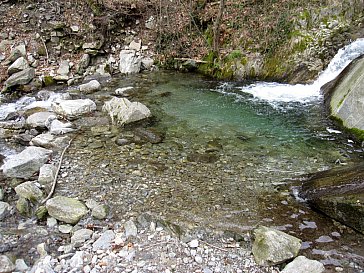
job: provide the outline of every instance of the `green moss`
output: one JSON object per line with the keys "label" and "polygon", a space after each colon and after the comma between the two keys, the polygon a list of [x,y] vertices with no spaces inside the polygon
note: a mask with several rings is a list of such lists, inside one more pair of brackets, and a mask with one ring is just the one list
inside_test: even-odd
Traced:
{"label": "green moss", "polygon": [[232,60],[244,58],[246,56],[239,50],[234,50],[231,52],[225,57],[225,61],[230,61]]}
{"label": "green moss", "polygon": [[55,82],[52,76],[46,75],[45,77],[44,75],[43,81],[45,86],[49,86],[55,84]]}
{"label": "green moss", "polygon": [[330,116],[330,118],[336,122],[343,130],[354,137],[359,141],[364,141],[364,130],[362,130],[358,128],[348,128],[344,126],[344,121],[339,118],[334,116]]}

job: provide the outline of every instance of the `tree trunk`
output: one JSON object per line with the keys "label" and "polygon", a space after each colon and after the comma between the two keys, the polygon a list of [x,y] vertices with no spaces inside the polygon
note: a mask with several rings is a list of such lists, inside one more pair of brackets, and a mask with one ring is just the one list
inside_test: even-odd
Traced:
{"label": "tree trunk", "polygon": [[225,0],[220,0],[220,2],[219,11],[214,25],[213,34],[214,34],[213,41],[213,49],[216,54],[219,54],[219,48],[220,32],[220,28],[222,17],[224,12],[225,4]]}

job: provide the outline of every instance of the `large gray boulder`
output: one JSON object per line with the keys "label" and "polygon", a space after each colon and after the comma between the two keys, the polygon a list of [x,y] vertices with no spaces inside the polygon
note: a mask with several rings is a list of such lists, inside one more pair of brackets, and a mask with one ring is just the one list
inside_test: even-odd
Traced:
{"label": "large gray boulder", "polygon": [[284,268],[281,272],[282,273],[321,273],[325,271],[325,267],[324,266],[321,262],[314,260],[307,259],[306,257],[302,256],[298,256]]}
{"label": "large gray boulder", "polygon": [[335,80],[323,86],[322,90],[325,95],[325,103],[331,116],[340,121],[345,128],[364,130],[364,55],[354,60],[349,66],[348,65]]}
{"label": "large gray boulder", "polygon": [[79,200],[62,196],[58,196],[48,200],[46,203],[46,207],[50,216],[60,221],[71,224],[76,224],[82,217],[88,213],[87,207]]}
{"label": "large gray boulder", "polygon": [[113,124],[119,124],[121,125],[131,123],[137,121],[142,120],[151,116],[151,112],[146,106],[141,103],[137,102],[131,102],[125,98],[117,98],[115,97],[105,103],[102,110],[108,113],[111,118]]}
{"label": "large gray boulder", "polygon": [[25,178],[23,179],[29,178],[35,173],[39,171],[40,167],[47,161],[52,153],[52,151],[39,147],[35,147],[31,146],[24,149],[21,153],[8,157],[3,166],[1,167],[5,176],[9,177],[20,178]]}
{"label": "large gray boulder", "polygon": [[86,114],[90,113],[96,110],[96,105],[92,100],[88,99],[78,99],[74,100],[63,100],[57,101],[52,103],[52,108],[54,112],[68,119],[74,119]]}
{"label": "large gray boulder", "polygon": [[270,228],[263,226],[261,226],[254,230],[254,241],[253,245],[252,250],[255,260],[258,264],[263,266],[272,265],[276,265],[284,262],[297,256],[301,246],[301,240],[276,229]]}
{"label": "large gray boulder", "polygon": [[6,80],[4,85],[5,85],[6,88],[9,88],[13,86],[20,85],[24,85],[29,83],[35,76],[35,69],[33,68],[28,68],[24,70],[23,70],[12,75]]}
{"label": "large gray boulder", "polygon": [[11,75],[15,73],[19,72],[25,69],[29,68],[28,62],[27,61],[24,57],[20,57],[9,67],[7,71],[9,75]]}
{"label": "large gray boulder", "polygon": [[15,191],[19,197],[21,197],[30,201],[34,203],[36,202],[40,203],[43,197],[43,193],[35,184],[35,183],[29,181],[21,184],[16,187],[15,186]]}
{"label": "large gray boulder", "polygon": [[138,57],[136,50],[122,50],[120,53],[120,61],[119,66],[120,72],[124,74],[139,73],[141,69],[142,59],[139,55]]}
{"label": "large gray boulder", "polygon": [[364,163],[354,164],[350,166],[340,167],[316,173],[311,175],[305,180],[302,183],[299,194],[301,198],[305,199],[311,206],[329,216],[351,227],[364,234]]}

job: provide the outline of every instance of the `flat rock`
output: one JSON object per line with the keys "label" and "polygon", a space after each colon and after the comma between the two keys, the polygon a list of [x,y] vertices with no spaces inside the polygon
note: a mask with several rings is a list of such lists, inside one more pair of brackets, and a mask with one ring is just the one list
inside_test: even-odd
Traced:
{"label": "flat rock", "polygon": [[4,84],[6,88],[9,88],[13,86],[20,85],[24,85],[29,83],[35,76],[35,69],[33,68],[28,68],[21,71],[11,75],[5,82]]}
{"label": "flat rock", "polygon": [[68,119],[74,119],[86,114],[90,113],[96,110],[96,105],[92,100],[88,99],[79,99],[75,100],[63,100],[57,101],[52,103],[52,107],[53,111],[59,115],[66,117]]}
{"label": "flat rock", "polygon": [[131,102],[125,98],[117,98],[115,97],[105,103],[102,110],[108,113],[111,118],[113,124],[119,124],[121,125],[131,123],[137,121],[142,120],[151,116],[151,112],[146,106],[141,103],[137,102]]}
{"label": "flat rock", "polygon": [[39,172],[38,181],[41,185],[45,186],[51,184],[54,180],[56,174],[57,168],[55,165],[51,164],[45,164],[40,168]]}
{"label": "flat rock", "polygon": [[7,71],[9,75],[11,75],[15,73],[19,72],[28,68],[29,68],[29,65],[27,61],[24,57],[20,57],[10,66],[9,67]]}
{"label": "flat rock", "polygon": [[71,122],[62,122],[57,119],[55,120],[54,120],[49,124],[47,126],[48,130],[49,128],[49,133],[56,135],[59,135],[68,133],[73,132],[76,130]]}
{"label": "flat rock", "polygon": [[31,139],[30,144],[34,146],[37,146],[49,149],[60,149],[66,146],[70,139],[68,136],[58,137],[55,136],[50,133],[43,133]]}
{"label": "flat rock", "polygon": [[18,59],[18,58],[22,57],[26,57],[26,48],[24,44],[22,44],[17,46],[12,49],[10,55],[5,61],[5,65],[11,64],[12,63]]}
{"label": "flat rock", "polygon": [[2,167],[4,175],[8,177],[21,178],[30,178],[34,173],[38,172],[40,168],[49,158],[53,151],[39,147],[35,147],[31,146],[28,147],[20,153],[12,156],[7,159]]}
{"label": "flat rock", "polygon": [[57,118],[55,114],[51,112],[36,112],[38,113],[31,114],[26,120],[26,124],[31,127],[34,128],[39,128],[43,129],[46,128],[47,122],[48,124],[49,119],[55,119]]}
{"label": "flat rock", "polygon": [[324,266],[321,262],[314,260],[307,259],[306,257],[302,256],[298,256],[284,268],[281,272],[282,273],[321,273],[325,271],[325,267]]}
{"label": "flat rock", "polygon": [[87,214],[88,210],[86,206],[80,201],[75,199],[62,196],[58,196],[47,200],[46,205],[49,215],[58,220],[71,224],[76,224],[83,216]]}
{"label": "flat rock", "polygon": [[57,74],[63,76],[67,76],[70,71],[70,65],[68,61],[66,60],[62,60],[64,61],[61,61],[60,65],[57,71]]}
{"label": "flat rock", "polygon": [[109,212],[109,207],[106,205],[101,205],[97,204],[99,205],[94,206],[91,213],[93,217],[97,219],[102,220],[106,218]]}
{"label": "flat rock", "polygon": [[43,197],[43,193],[35,184],[35,183],[29,181],[21,184],[16,187],[15,186],[15,191],[17,194],[17,195],[26,199],[33,202],[39,202],[41,201]]}
{"label": "flat rock", "polygon": [[115,233],[111,230],[107,230],[102,234],[100,238],[96,240],[93,244],[93,251],[101,250],[105,250],[111,248],[113,240],[115,239]]}
{"label": "flat rock", "polygon": [[101,90],[101,84],[96,80],[91,80],[90,82],[83,84],[82,83],[79,87],[80,92],[88,94]]}
{"label": "flat rock", "polygon": [[4,255],[0,255],[0,272],[3,273],[10,273],[14,271],[15,270],[15,266],[8,257]]}
{"label": "flat rock", "polygon": [[81,230],[77,230],[72,236],[71,239],[71,243],[75,245],[75,247],[79,247],[80,246],[86,241],[90,239],[93,233],[93,231],[89,229],[79,229]]}
{"label": "flat rock", "polygon": [[252,249],[253,254],[255,259],[258,264],[263,266],[270,265],[276,265],[284,262],[297,256],[301,246],[301,240],[297,238],[275,229],[261,226],[254,230],[254,241]]}
{"label": "flat rock", "polygon": [[125,231],[125,235],[127,238],[131,236],[137,236],[138,231],[136,226],[134,222],[131,220],[127,221],[124,225]]}

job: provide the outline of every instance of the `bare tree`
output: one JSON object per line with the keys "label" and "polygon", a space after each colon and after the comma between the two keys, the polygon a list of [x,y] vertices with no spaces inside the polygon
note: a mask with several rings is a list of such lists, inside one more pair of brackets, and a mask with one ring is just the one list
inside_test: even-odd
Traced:
{"label": "bare tree", "polygon": [[214,52],[218,54],[219,52],[219,47],[220,33],[220,29],[222,17],[224,12],[225,4],[225,0],[220,0],[219,10],[217,15],[216,20],[214,24],[213,33],[214,37],[213,38],[213,48]]}

